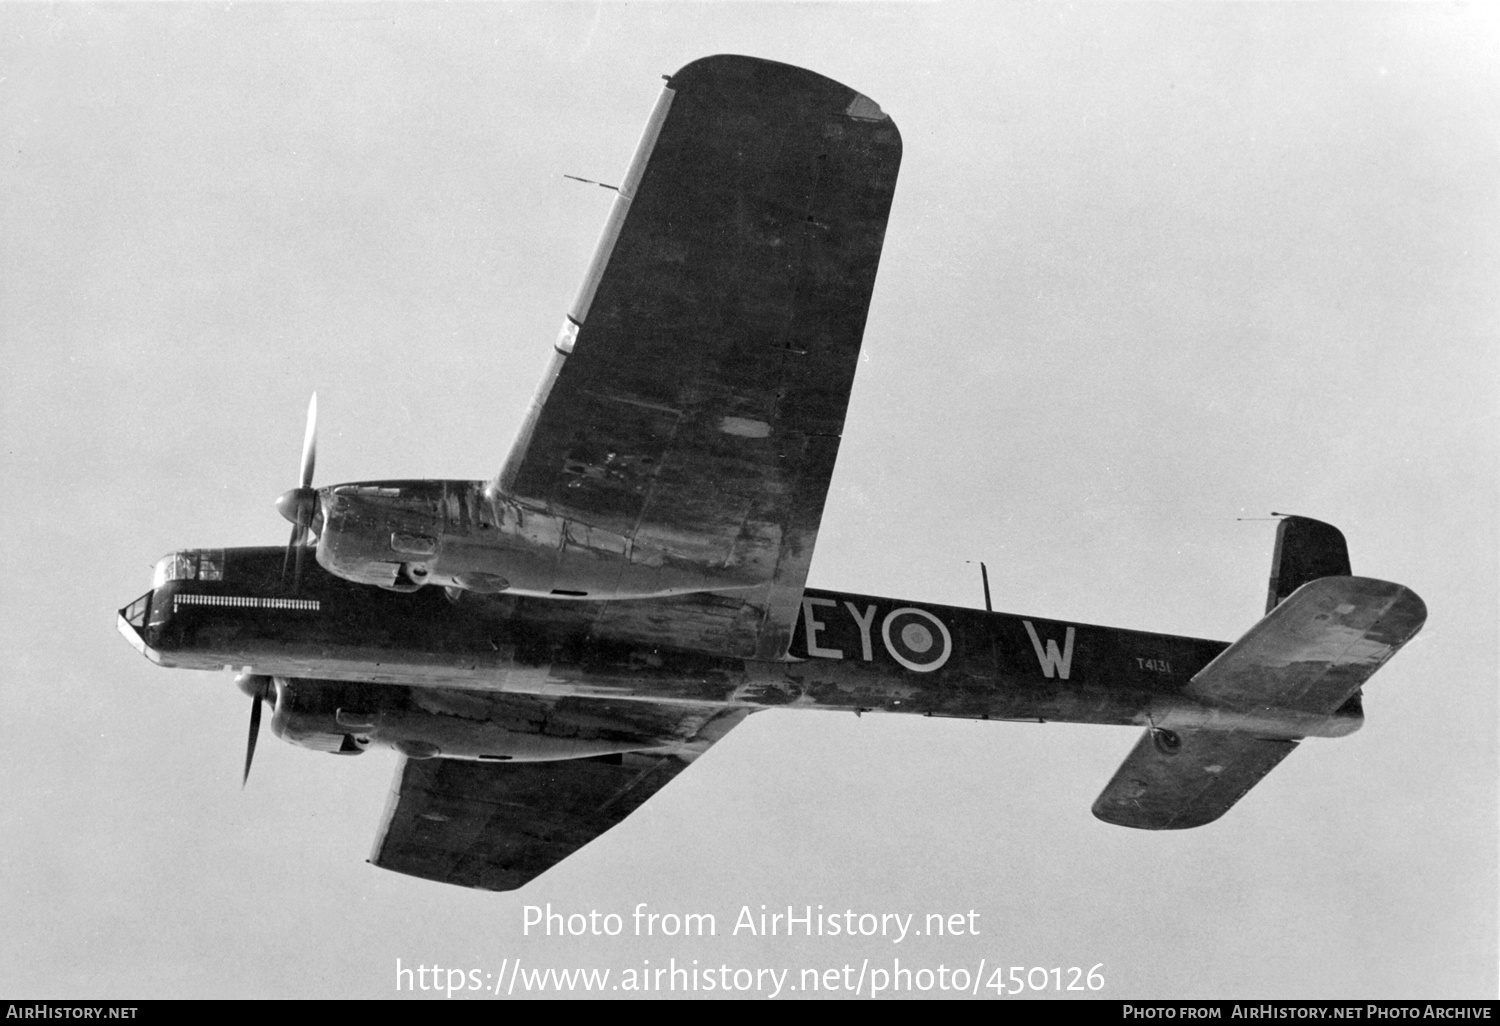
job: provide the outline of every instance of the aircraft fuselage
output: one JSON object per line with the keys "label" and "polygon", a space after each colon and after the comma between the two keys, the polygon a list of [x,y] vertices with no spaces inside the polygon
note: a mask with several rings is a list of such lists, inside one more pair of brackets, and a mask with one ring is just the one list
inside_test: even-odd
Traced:
{"label": "aircraft fuselage", "polygon": [[[680,624],[711,622],[713,595],[685,596],[677,604],[569,601],[464,593],[456,599],[436,587],[405,594],[367,587],[310,567],[294,595],[283,578],[284,551],[278,547],[185,552],[167,558],[180,572],[159,574],[156,587],[120,613],[119,628],[136,648],[161,666],[235,671],[293,681],[303,680],[708,706],[784,707],[893,712],[968,718],[1253,730],[1281,736],[1341,736],[1357,730],[1362,720],[1357,701],[1330,716],[1223,708],[1184,694],[1189,680],[1228,646],[1223,642],[811,589],[807,589],[788,660],[772,662],[700,654]],[[610,637],[622,613],[629,619],[630,641]],[[660,644],[642,643],[657,623]],[[443,751],[447,755],[476,757],[472,751]]]}

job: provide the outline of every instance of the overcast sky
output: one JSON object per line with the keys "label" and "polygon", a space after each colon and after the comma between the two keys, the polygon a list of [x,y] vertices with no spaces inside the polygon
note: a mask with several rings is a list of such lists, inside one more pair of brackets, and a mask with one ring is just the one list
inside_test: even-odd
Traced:
{"label": "overcast sky", "polygon": [[[396,962],[498,972],[507,957],[530,967],[635,969],[669,962],[780,971],[870,966],[1103,966],[1104,997],[1495,997],[1497,954],[1497,286],[1500,279],[1500,20],[1489,5],[287,5],[47,5],[0,5],[0,341],[4,341],[0,739],[0,990],[13,997],[394,996]],[[248,789],[238,789],[249,703],[225,675],[157,669],[114,633],[114,611],[147,589],[153,560],[173,548],[282,543],[274,499],[295,481],[307,394],[321,394],[320,483],[391,477],[489,478],[498,468],[607,213],[610,193],[562,178],[619,179],[665,73],[719,51],[808,66],[872,96],[900,125],[906,150],[837,471],[809,585],[924,601],[979,605],[978,559],[987,560],[998,610],[1231,640],[1261,615],[1275,526],[1273,509],[1340,525],[1357,573],[1406,583],[1429,604],[1427,629],[1366,688],[1366,728],[1347,740],[1310,740],[1215,825],[1155,834],[1102,825],[1088,811],[1138,731],[781,711],[754,716],[621,827],[514,895],[471,893],[367,867],[395,757],[339,759],[264,739]],[[979,937],[848,940],[730,936],[741,906],[913,914],[976,912]],[[715,913],[720,936],[704,940],[522,936],[524,906]]]}

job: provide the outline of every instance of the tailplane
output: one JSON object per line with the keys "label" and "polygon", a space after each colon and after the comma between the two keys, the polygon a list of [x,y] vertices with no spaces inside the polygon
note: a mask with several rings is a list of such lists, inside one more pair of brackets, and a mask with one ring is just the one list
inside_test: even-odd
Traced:
{"label": "tailplane", "polygon": [[1351,730],[1358,725],[1360,689],[1366,680],[1420,630],[1427,608],[1416,594],[1399,584],[1351,576],[1343,534],[1328,524],[1290,516],[1279,527],[1266,617],[1194,676],[1184,692],[1210,710],[1223,710],[1226,725],[1235,719],[1266,725],[1284,719],[1284,729],[1223,730],[1196,726],[1174,729],[1169,721],[1152,724],[1093,805],[1094,815],[1106,822],[1145,829],[1182,829],[1216,820],[1296,747],[1311,718],[1328,717],[1330,734]]}
{"label": "tailplane", "polygon": [[1262,738],[1246,732],[1197,729],[1180,730],[1150,729],[1143,735],[1091,809],[1096,817],[1111,824],[1153,830],[1184,829],[1203,825],[1217,819],[1298,746],[1296,739]]}

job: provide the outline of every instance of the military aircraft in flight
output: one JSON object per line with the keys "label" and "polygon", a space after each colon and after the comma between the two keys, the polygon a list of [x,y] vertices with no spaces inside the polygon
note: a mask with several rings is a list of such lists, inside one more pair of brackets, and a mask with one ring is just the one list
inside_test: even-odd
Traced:
{"label": "military aircraft in flight", "polygon": [[1352,575],[1343,535],[1320,521],[1288,516],[1279,523],[1266,615],[1234,644],[805,588],[845,417],[902,152],[898,128],[871,98],[807,70],[741,56],[712,56],[670,76],[648,120],[532,405],[499,473],[490,481],[390,480],[314,487],[316,396],[310,409],[299,484],[276,503],[293,527],[288,547],[179,550],[158,562],[151,590],[119,612],[118,627],[136,649],[161,666],[231,670],[253,703],[244,773],[249,774],[263,702],[272,706],[272,732],[290,743],[345,756],[388,745],[403,755],[371,860],[387,870],[495,891],[518,888],[621,821],[753,711],[770,708],[840,709],[968,718],[1137,725],[1145,732],[1093,806],[1100,820],[1149,830],[1195,827],[1217,819],[1307,737],[1342,737],[1361,726],[1361,685],[1423,626],[1425,605],[1406,587]]}

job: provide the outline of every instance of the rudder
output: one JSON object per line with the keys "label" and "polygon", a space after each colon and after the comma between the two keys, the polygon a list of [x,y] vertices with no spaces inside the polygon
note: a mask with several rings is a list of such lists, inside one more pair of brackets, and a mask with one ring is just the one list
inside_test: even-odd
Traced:
{"label": "rudder", "polygon": [[1278,524],[1266,609],[1268,613],[1303,585],[1319,578],[1353,576],[1346,541],[1341,531],[1332,525],[1309,518],[1287,515]]}

